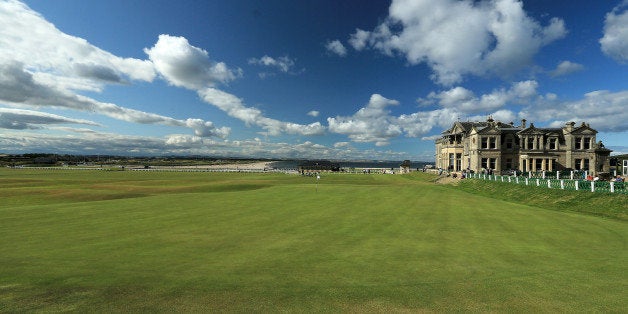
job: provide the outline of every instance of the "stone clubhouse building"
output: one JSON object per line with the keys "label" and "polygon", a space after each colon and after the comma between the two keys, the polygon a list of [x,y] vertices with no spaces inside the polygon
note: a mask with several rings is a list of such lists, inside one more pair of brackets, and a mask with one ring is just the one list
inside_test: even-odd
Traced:
{"label": "stone clubhouse building", "polygon": [[525,119],[516,127],[513,122],[507,124],[496,121],[490,117],[484,122],[455,122],[451,128],[443,132],[441,137],[435,141],[436,151],[435,159],[437,168],[456,172],[468,169],[477,172],[492,170],[497,174],[504,174],[511,170],[530,172],[573,170],[587,171],[593,175],[610,170],[610,150],[604,147],[601,141],[597,141],[596,137],[597,131],[584,122],[578,126],[573,122],[569,122],[561,128],[536,128],[532,122],[528,127]]}

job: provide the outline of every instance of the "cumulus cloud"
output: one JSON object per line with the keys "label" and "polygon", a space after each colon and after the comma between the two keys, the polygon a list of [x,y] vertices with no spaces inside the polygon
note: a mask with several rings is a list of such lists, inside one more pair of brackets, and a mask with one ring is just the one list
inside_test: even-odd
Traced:
{"label": "cumulus cloud", "polygon": [[289,56],[284,56],[276,58],[271,57],[266,55],[262,56],[264,57],[258,58],[252,58],[248,60],[249,64],[257,65],[276,68],[278,70],[283,73],[287,73],[293,68],[295,64],[295,60],[288,57]]}
{"label": "cumulus cloud", "polygon": [[347,50],[345,46],[338,40],[334,40],[326,43],[325,48],[326,46],[327,51],[336,55],[343,57],[347,55]]}
{"label": "cumulus cloud", "polygon": [[[258,126],[264,129],[267,135],[279,135],[283,133],[307,135],[319,135],[324,133],[325,128],[318,122],[305,125],[282,121],[266,117],[259,109],[246,106],[243,100],[234,95],[221,90],[214,86],[215,82],[226,82],[234,79],[239,76],[239,71],[229,70],[223,62],[215,63],[210,60],[207,52],[191,45],[185,38],[166,35],[160,35],[157,43],[151,48],[145,50],[161,75],[173,85],[187,88],[196,91],[202,100],[217,107],[228,115],[242,121],[248,126]],[[186,125],[195,127],[197,137],[207,134],[224,138],[229,132],[230,128],[214,128],[212,122],[199,122],[195,120],[187,120]],[[257,59],[250,59],[249,63],[276,67],[282,72],[288,72],[294,64],[294,61],[286,56],[275,59],[267,56]]]}
{"label": "cumulus cloud", "polygon": [[624,0],[621,4],[614,8],[611,12],[607,13],[604,24],[604,36],[599,41],[603,52],[617,61],[621,63],[628,63],[628,0]]}
{"label": "cumulus cloud", "polygon": [[623,132],[628,131],[628,101],[628,91],[612,92],[604,90],[590,92],[584,95],[582,99],[574,101],[561,101],[555,97],[544,97],[524,108],[518,115],[529,120],[540,121],[544,121],[556,126],[561,126],[568,121],[585,121],[595,126],[597,130],[605,132]]}
{"label": "cumulus cloud", "polygon": [[389,140],[402,134],[401,128],[394,123],[393,118],[389,115],[390,111],[386,109],[389,106],[399,105],[398,101],[394,100],[388,99],[378,94],[373,94],[366,106],[360,109],[354,114],[348,117],[339,116],[327,118],[328,126],[330,132],[347,135],[351,139],[356,142],[373,142],[378,146],[384,146],[389,144]]}
{"label": "cumulus cloud", "polygon": [[149,58],[154,64],[158,72],[171,84],[175,86],[196,90],[209,86],[213,86],[216,82],[225,83],[233,80],[242,75],[240,69],[235,70],[229,69],[225,63],[221,62],[214,63],[209,58],[207,51],[190,45],[186,38],[161,34],[153,47],[143,49]]}
{"label": "cumulus cloud", "polygon": [[462,113],[466,113],[489,112],[493,110],[497,110],[511,103],[525,103],[532,98],[537,95],[538,82],[532,80],[513,83],[510,89],[497,89],[488,94],[485,94],[478,97],[471,91],[463,87],[458,86],[451,89],[437,93],[431,92],[426,99],[419,99],[418,101],[425,104],[436,103],[445,108],[453,108]]}
{"label": "cumulus cloud", "polygon": [[247,107],[243,100],[231,94],[212,87],[198,91],[199,95],[204,101],[217,107],[229,115],[242,121],[248,126],[255,125],[261,127],[266,131],[268,135],[278,135],[282,133],[308,135],[322,135],[326,129],[318,122],[305,125],[276,120],[271,118],[265,117],[259,109],[252,107]]}
{"label": "cumulus cloud", "polygon": [[569,61],[563,61],[558,64],[557,68],[550,72],[550,76],[555,77],[557,77],[567,75],[578,72],[584,70],[584,66],[580,64],[571,62]]}
{"label": "cumulus cloud", "polygon": [[25,130],[26,129],[39,129],[48,125],[65,124],[80,124],[96,126],[100,126],[99,124],[92,121],[80,119],[74,119],[52,114],[29,110],[6,108],[0,108],[0,128],[9,129]]}
{"label": "cumulus cloud", "polygon": [[211,136],[224,137],[228,135],[229,128],[215,128],[212,123],[196,119],[188,120],[180,120],[169,117],[122,107],[111,103],[103,103],[88,97],[57,89],[37,82],[31,74],[23,69],[24,65],[17,63],[0,64],[0,101],[10,105],[19,106],[26,106],[38,108],[46,107],[68,109],[101,114],[116,119],[129,122],[144,124],[157,124],[193,128],[198,136]]}
{"label": "cumulus cloud", "polygon": [[394,0],[389,9],[389,17],[371,32],[358,29],[351,37],[349,42],[356,51],[371,48],[391,56],[398,54],[404,57],[411,64],[426,63],[434,72],[432,79],[441,85],[451,85],[462,81],[465,74],[507,76],[532,63],[533,56],[544,46],[566,35],[566,31],[563,20],[556,18],[551,19],[548,25],[542,26],[524,12],[522,2],[515,0],[484,1],[478,2],[467,0],[460,1],[454,0],[433,1],[425,0]]}
{"label": "cumulus cloud", "polygon": [[[197,119],[181,120],[119,106],[115,104],[100,102],[92,98],[77,94],[78,90],[100,92],[106,84],[127,84],[135,80],[152,81],[157,74],[153,61],[118,57],[91,44],[83,39],[63,33],[37,13],[19,1],[0,1],[0,102],[12,107],[43,108],[59,108],[100,114],[116,119],[133,123],[150,124],[157,124],[192,128],[196,135],[224,137],[229,133],[229,128],[217,128],[210,122]],[[186,47],[184,39],[163,35],[154,48],[145,50],[155,57],[162,75],[172,83],[184,86],[193,86],[197,81],[224,82],[236,77],[236,73],[230,70],[223,63],[210,63],[209,70],[205,75],[192,71],[192,75],[186,76],[188,68],[197,65],[192,62],[177,63],[170,59],[180,70],[164,67],[163,59],[180,57],[205,62],[206,53]],[[4,113],[4,126],[27,128],[35,128],[39,127],[35,121],[90,124],[83,120],[71,120],[41,112],[32,111],[29,118],[23,111],[21,115]],[[11,115],[13,121],[7,122]]]}
{"label": "cumulus cloud", "polygon": [[231,129],[227,127],[216,128],[213,123],[209,121],[205,121],[201,119],[196,119],[190,118],[185,121],[186,126],[194,130],[196,135],[202,137],[213,137],[211,136],[222,138],[227,138],[230,133]]}
{"label": "cumulus cloud", "polygon": [[355,50],[360,51],[366,48],[369,42],[369,38],[371,37],[371,33],[367,31],[360,29],[356,29],[356,32],[350,35],[349,43]]}
{"label": "cumulus cloud", "polygon": [[393,116],[387,107],[399,105],[399,101],[388,99],[378,94],[373,94],[367,105],[350,116],[340,116],[328,118],[328,130],[333,133],[345,135],[354,142],[366,142],[373,143],[377,146],[384,146],[389,144],[391,139],[402,136],[411,137],[420,137],[424,139],[432,139],[427,135],[435,128],[444,129],[450,127],[453,122],[460,120],[485,120],[488,114],[502,121],[514,121],[518,117],[515,112],[503,108],[507,102],[515,102],[526,104],[536,101],[537,97],[536,91],[537,83],[533,81],[525,81],[512,84],[511,89],[498,89],[489,94],[477,96],[472,92],[462,87],[458,87],[437,93],[431,92],[424,101],[438,104],[442,108]]}
{"label": "cumulus cloud", "polygon": [[75,134],[64,134],[44,133],[26,130],[6,130],[0,138],[0,147],[11,147],[13,152],[50,152],[52,146],[55,151],[80,154],[92,152],[101,154],[120,155],[216,155],[240,157],[278,158],[319,159],[368,159],[399,160],[407,157],[405,153],[390,151],[360,150],[345,146],[334,147],[308,141],[296,144],[281,142],[266,142],[258,138],[234,141],[226,140],[218,140],[185,134],[174,134],[163,137],[137,136],[98,132],[86,129],[75,129],[65,128]]}
{"label": "cumulus cloud", "polygon": [[[121,58],[92,45],[84,39],[68,35],[62,32],[36,12],[32,11],[26,4],[16,1],[6,0],[0,2],[0,63],[17,62],[28,65],[29,70],[34,72],[51,73],[60,80],[66,83],[65,88],[80,90],[100,90],[105,83],[123,83],[126,79],[146,81],[152,81],[156,75],[151,61],[129,58]],[[80,78],[80,84],[71,84],[77,81],[73,78]]]}
{"label": "cumulus cloud", "polygon": [[336,148],[343,148],[350,147],[350,143],[348,142],[337,142],[332,145]]}
{"label": "cumulus cloud", "polygon": [[307,114],[308,116],[317,117],[318,117],[320,113],[318,112],[320,111],[313,110],[311,112],[310,110]]}
{"label": "cumulus cloud", "polygon": [[461,118],[460,112],[452,108],[445,108],[429,111],[421,111],[410,114],[403,114],[397,118],[397,122],[400,127],[402,127],[408,137],[419,137],[428,133],[435,127],[442,129],[450,127],[452,123]]}

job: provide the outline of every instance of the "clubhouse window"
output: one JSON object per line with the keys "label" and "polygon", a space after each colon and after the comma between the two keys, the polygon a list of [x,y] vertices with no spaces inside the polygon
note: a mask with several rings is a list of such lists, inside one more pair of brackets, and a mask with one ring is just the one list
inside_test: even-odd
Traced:
{"label": "clubhouse window", "polygon": [[590,149],[590,139],[589,137],[585,137],[583,140],[583,149]]}
{"label": "clubhouse window", "polygon": [[495,137],[491,137],[490,139],[489,137],[489,144],[491,149],[495,149],[497,148],[496,143],[496,139]]}

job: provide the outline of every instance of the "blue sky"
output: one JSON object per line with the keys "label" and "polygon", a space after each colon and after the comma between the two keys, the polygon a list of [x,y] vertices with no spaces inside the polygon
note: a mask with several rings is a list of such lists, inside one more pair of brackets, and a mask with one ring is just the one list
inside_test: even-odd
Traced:
{"label": "blue sky", "polygon": [[628,1],[552,1],[534,0],[456,1],[452,0],[352,1],[143,1],[95,0],[24,1],[0,0],[0,154],[33,152],[138,155],[195,155],[281,158],[433,160],[435,137],[454,122],[484,120],[490,115],[503,122],[527,120],[539,127],[559,127],[570,121],[590,123],[606,146],[618,153],[628,153]]}

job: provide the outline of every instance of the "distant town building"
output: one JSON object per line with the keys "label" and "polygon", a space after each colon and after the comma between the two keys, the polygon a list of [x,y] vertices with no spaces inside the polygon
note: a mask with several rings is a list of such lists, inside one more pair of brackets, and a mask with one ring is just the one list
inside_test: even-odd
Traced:
{"label": "distant town building", "polygon": [[455,122],[451,128],[443,132],[441,137],[435,141],[436,151],[436,167],[451,171],[461,171],[467,169],[477,172],[491,170],[498,174],[514,170],[535,172],[561,170],[585,170],[592,174],[610,171],[609,155],[612,151],[604,147],[601,141],[597,143],[596,136],[598,132],[584,122],[579,126],[575,126],[575,122],[569,122],[561,128],[537,128],[531,123],[527,127],[525,118],[518,127],[512,122],[507,124],[496,121],[489,117],[486,122]]}
{"label": "distant town building", "polygon": [[341,170],[339,164],[326,160],[316,160],[312,161],[305,161],[299,164],[298,165],[298,171],[303,174],[305,173],[318,172],[337,172]]}

